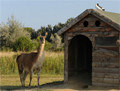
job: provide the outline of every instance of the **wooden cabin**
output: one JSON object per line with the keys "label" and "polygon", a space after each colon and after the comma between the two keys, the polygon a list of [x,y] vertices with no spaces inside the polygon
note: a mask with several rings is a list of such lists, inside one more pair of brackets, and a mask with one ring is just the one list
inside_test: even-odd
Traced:
{"label": "wooden cabin", "polygon": [[70,81],[72,79],[76,78],[78,82],[82,74],[83,75],[83,77],[86,77],[87,75],[87,78],[83,78],[81,79],[89,79],[90,83],[87,85],[98,86],[105,86],[120,87],[120,58],[119,60],[120,54],[120,40],[119,42],[120,36],[120,14],[116,13],[103,11],[99,10],[92,9],[88,9],[78,16],[72,21],[60,30],[58,32],[59,35],[63,35],[64,37],[64,48],[65,46],[64,53],[64,82],[66,83]]}

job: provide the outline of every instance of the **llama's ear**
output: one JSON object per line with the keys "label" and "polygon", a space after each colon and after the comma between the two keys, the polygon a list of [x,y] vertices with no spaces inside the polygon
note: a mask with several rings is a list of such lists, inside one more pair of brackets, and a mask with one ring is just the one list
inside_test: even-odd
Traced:
{"label": "llama's ear", "polygon": [[45,31],[45,38],[48,34],[47,31],[46,33]]}
{"label": "llama's ear", "polygon": [[39,35],[39,38],[43,36]]}

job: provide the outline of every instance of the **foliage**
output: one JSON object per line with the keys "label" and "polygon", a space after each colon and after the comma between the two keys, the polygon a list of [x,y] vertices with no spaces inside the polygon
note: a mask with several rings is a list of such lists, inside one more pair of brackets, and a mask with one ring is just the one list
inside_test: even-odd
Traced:
{"label": "foliage", "polygon": [[51,50],[52,46],[52,44],[50,42],[46,41],[45,44],[45,49],[44,47],[45,51],[47,51]]}
{"label": "foliage", "polygon": [[25,27],[24,29],[28,32],[30,33],[31,37],[31,39],[36,39],[37,37],[37,32],[33,29],[30,27]]}
{"label": "foliage", "polygon": [[[75,18],[71,18],[69,19],[64,23],[60,23],[60,22],[57,24],[53,26],[49,25],[47,27],[43,26],[39,29],[37,30],[39,31],[35,31],[33,28],[29,27],[23,27],[23,25],[16,20],[15,21],[14,16],[11,16],[11,18],[8,18],[8,20],[6,24],[4,23],[0,24],[0,43],[1,47],[0,52],[2,49],[2,51],[6,50],[5,51],[9,50],[8,51],[14,50],[15,51],[19,50],[22,51],[22,50],[25,51],[36,50],[38,48],[39,42],[39,37],[36,37],[40,35],[45,35],[45,32],[49,33],[48,34],[46,38],[47,41],[45,46],[45,50],[52,50],[56,51],[59,50],[63,50],[63,45],[64,39],[63,39],[64,37],[63,36],[61,37],[57,35],[57,31],[64,27],[66,25],[74,19]],[[26,41],[24,39],[23,43],[21,39],[21,43],[19,39],[20,45],[17,43],[19,38],[21,37],[29,37],[27,38],[32,39],[28,41],[32,43],[25,44]],[[26,44],[26,48],[25,46]],[[21,46],[23,47],[20,47]]]}
{"label": "foliage", "polygon": [[55,34],[51,36],[52,44],[52,49],[55,50],[59,49],[64,46],[63,45],[63,44],[61,40],[63,39],[56,33]]}
{"label": "foliage", "polygon": [[[45,58],[41,73],[44,74],[57,74],[57,75],[65,73],[64,72],[64,61],[63,54],[61,51],[60,53],[58,52],[59,53],[53,52],[45,52]],[[18,70],[16,62],[16,58],[18,54],[19,53],[16,54],[12,56],[0,57],[0,73],[4,75],[7,74],[18,74]]]}
{"label": "foliage", "polygon": [[66,22],[65,24],[67,24],[73,21],[75,19],[73,18],[69,18]]}
{"label": "foliage", "polygon": [[3,74],[9,74],[14,73],[14,74],[18,73],[17,70],[16,59],[16,55],[15,55],[11,57],[6,57],[8,56],[4,57],[0,57],[0,73]]}
{"label": "foliage", "polygon": [[39,41],[38,43],[37,39],[35,39],[31,41],[32,45],[32,47],[31,51],[33,51],[37,50],[37,49],[39,45]]}
{"label": "foliage", "polygon": [[[73,20],[75,18],[71,18],[69,19],[64,23],[60,23],[60,22],[52,27],[53,26],[49,25],[46,27],[45,26],[40,28],[39,30],[38,28],[37,34],[40,35],[44,35],[46,31],[48,34],[47,38],[46,38],[48,42],[51,42],[51,39],[50,39],[52,35],[54,35],[56,33],[62,28]],[[63,38],[63,37],[62,36],[62,38]]]}
{"label": "foliage", "polygon": [[45,35],[45,32],[49,33],[48,34],[46,39],[48,39],[46,40],[50,42],[50,37],[52,33],[52,26],[50,25],[46,26],[48,27],[43,26],[45,27],[41,27],[40,30],[39,28],[37,32],[38,36],[41,35]]}
{"label": "foliage", "polygon": [[21,37],[17,40],[16,41],[13,46],[14,51],[28,51],[32,50],[33,46],[32,42],[31,41],[28,37]]}
{"label": "foliage", "polygon": [[27,36],[28,38],[30,34],[26,31],[25,32],[24,28],[21,23],[20,23],[14,19],[14,16],[11,16],[11,18],[8,18],[8,20],[6,24],[2,23],[1,25],[0,23],[0,36],[1,46],[10,47],[12,47],[13,44],[16,40],[17,39],[22,36]]}
{"label": "foliage", "polygon": [[56,55],[58,56],[54,55],[46,57],[44,63],[43,68],[41,72],[43,74],[47,74],[45,73],[52,74],[59,74],[59,75],[64,73],[64,59],[63,55],[58,55],[60,54]]}
{"label": "foliage", "polygon": [[0,46],[0,51],[4,51],[9,52],[13,51],[13,49],[9,47],[2,46],[1,48]]}

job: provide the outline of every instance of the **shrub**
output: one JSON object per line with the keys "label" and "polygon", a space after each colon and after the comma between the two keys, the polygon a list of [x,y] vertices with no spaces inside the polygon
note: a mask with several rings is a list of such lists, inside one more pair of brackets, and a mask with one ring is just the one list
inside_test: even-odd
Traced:
{"label": "shrub", "polygon": [[0,49],[0,51],[4,51],[11,52],[13,49],[9,47],[2,46]]}
{"label": "shrub", "polygon": [[63,50],[63,46],[62,39],[56,32],[54,35],[51,35],[52,45],[52,50],[57,51],[62,51]]}
{"label": "shrub", "polygon": [[26,36],[30,38],[30,33],[25,30],[23,25],[18,21],[13,17],[15,16],[10,16],[12,17],[8,18],[7,23],[1,23],[0,26],[0,39],[1,45],[0,43],[1,47],[5,46],[6,47],[12,47],[12,46],[16,40],[22,36],[25,36],[26,38]]}
{"label": "shrub", "polygon": [[39,45],[39,42],[35,39],[31,41],[32,43],[32,49],[30,50],[37,50]]}
{"label": "shrub", "polygon": [[44,48],[46,51],[51,50],[52,44],[50,42],[46,41],[45,44],[45,48]]}
{"label": "shrub", "polygon": [[13,50],[16,51],[28,51],[32,50],[33,46],[33,44],[29,38],[27,37],[21,37],[17,40],[16,41],[13,46]]}

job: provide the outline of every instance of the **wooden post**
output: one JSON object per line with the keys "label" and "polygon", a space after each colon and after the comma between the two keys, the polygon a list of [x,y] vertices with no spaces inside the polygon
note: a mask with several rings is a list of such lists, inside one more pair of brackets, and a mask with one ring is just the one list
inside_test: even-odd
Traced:
{"label": "wooden post", "polygon": [[77,75],[78,71],[77,73],[78,66],[77,68],[78,61],[77,63],[78,59],[78,43],[76,41],[75,46],[75,51],[74,49],[75,53],[75,61],[74,59],[75,63],[75,75]]}
{"label": "wooden post", "polygon": [[[120,44],[119,46],[119,90],[120,88]],[[120,31],[119,33],[119,41],[120,39]]]}
{"label": "wooden post", "polygon": [[64,52],[64,83],[67,83],[68,81],[68,35],[66,34],[64,34],[64,47],[65,45]]}

